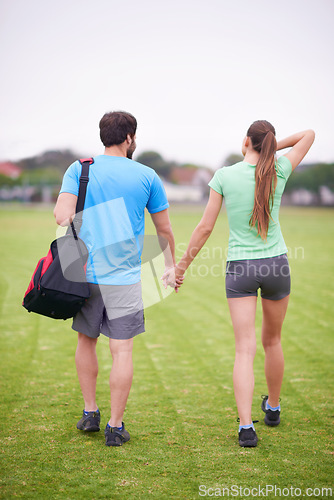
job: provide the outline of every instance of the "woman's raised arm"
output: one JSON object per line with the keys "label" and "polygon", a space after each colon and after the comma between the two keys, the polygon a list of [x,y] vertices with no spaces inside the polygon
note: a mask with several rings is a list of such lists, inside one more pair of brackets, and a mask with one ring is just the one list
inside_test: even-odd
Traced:
{"label": "woman's raised arm", "polygon": [[298,166],[305,156],[309,150],[313,143],[315,138],[315,132],[311,129],[299,132],[277,142],[277,151],[280,150],[291,147],[292,148],[289,152],[284,155],[289,159],[292,165],[292,171]]}

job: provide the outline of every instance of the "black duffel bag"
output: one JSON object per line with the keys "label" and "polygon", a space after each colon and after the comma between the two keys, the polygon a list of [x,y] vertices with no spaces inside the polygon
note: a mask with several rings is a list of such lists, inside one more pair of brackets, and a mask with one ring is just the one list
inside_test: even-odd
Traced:
{"label": "black duffel bag", "polygon": [[55,240],[51,243],[49,253],[39,261],[23,299],[23,306],[29,311],[56,319],[67,319],[75,316],[90,296],[89,286],[86,280],[86,265],[88,257],[88,251],[83,241],[77,235],[80,229],[82,222],[81,216],[84,204],[88,180],[89,166],[93,163],[93,159],[80,160],[82,167],[76,211],[76,215],[66,235]]}

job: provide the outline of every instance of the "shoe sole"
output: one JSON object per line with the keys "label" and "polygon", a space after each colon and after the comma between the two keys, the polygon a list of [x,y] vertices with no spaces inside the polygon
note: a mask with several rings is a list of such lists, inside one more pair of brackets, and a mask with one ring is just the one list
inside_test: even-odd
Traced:
{"label": "shoe sole", "polygon": [[106,446],[110,447],[111,446],[115,447],[119,447],[123,445],[123,443],[125,443],[129,441],[129,440],[127,441],[123,441],[119,443],[114,442],[108,443],[106,441],[105,445],[106,443]]}
{"label": "shoe sole", "polygon": [[239,445],[242,447],[256,447],[258,442],[258,440],[255,441],[251,440],[253,441],[247,440],[249,441],[244,441],[240,442],[239,440]]}
{"label": "shoe sole", "polygon": [[100,427],[95,426],[87,427],[88,428],[82,427],[78,427],[77,425],[77,429],[85,432],[96,432],[100,431]]}
{"label": "shoe sole", "polygon": [[122,444],[127,442],[131,440],[129,439],[120,439],[116,441],[112,441],[108,443],[108,442],[105,443],[107,447],[108,446],[113,446],[118,447],[124,445]]}
{"label": "shoe sole", "polygon": [[277,420],[276,421],[270,420],[267,418],[267,414],[266,416],[265,414],[264,421],[267,426],[274,427],[279,425],[280,423],[280,418]]}

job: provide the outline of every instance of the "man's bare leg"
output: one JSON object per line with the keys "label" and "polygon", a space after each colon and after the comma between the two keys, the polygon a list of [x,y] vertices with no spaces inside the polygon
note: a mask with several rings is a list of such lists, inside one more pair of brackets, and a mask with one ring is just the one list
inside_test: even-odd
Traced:
{"label": "man's bare leg", "polygon": [[118,340],[110,339],[109,342],[113,363],[110,375],[111,407],[111,417],[108,424],[112,427],[121,427],[122,425],[123,416],[132,383],[133,375],[133,364],[132,359],[133,339],[123,340]]}
{"label": "man's bare leg", "polygon": [[76,366],[80,385],[85,405],[84,409],[87,411],[96,411],[98,407],[96,403],[96,386],[98,371],[98,362],[96,352],[97,339],[93,339],[81,333],[78,333],[78,342],[75,357]]}

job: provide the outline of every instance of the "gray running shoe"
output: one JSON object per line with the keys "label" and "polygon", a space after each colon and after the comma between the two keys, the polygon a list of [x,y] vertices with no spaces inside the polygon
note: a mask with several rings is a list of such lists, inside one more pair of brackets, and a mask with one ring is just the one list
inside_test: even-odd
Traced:
{"label": "gray running shoe", "polygon": [[78,421],[77,425],[77,429],[87,432],[96,432],[100,430],[100,414],[99,409],[98,411],[90,412],[85,413],[85,411],[83,411],[83,415],[81,419]]}
{"label": "gray running shoe", "polygon": [[258,438],[254,429],[252,428],[247,428],[249,429],[242,428],[239,433],[239,445],[242,447],[256,447],[258,442]]}
{"label": "gray running shoe", "polygon": [[268,395],[263,395],[262,398],[262,402],[261,407],[262,411],[266,414],[264,418],[264,421],[266,425],[271,426],[276,426],[280,424],[280,410],[274,410],[266,409],[266,403],[268,399]]}
{"label": "gray running shoe", "polygon": [[122,421],[122,430],[120,430],[116,427],[109,427],[107,423],[107,425],[104,432],[105,434],[106,445],[109,446],[120,446],[124,443],[130,440],[130,435],[125,429],[124,423]]}

